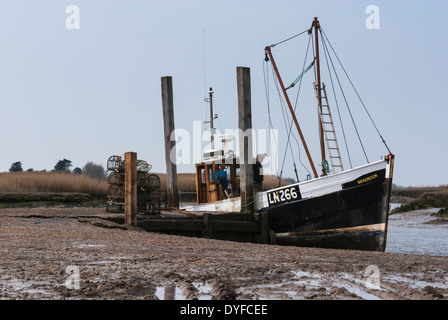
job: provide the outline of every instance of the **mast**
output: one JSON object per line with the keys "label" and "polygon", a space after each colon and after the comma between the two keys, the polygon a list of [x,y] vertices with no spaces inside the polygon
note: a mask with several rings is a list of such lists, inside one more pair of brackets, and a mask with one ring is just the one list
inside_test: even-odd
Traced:
{"label": "mast", "polygon": [[210,86],[209,93],[210,112],[210,122],[211,140],[211,148],[213,151],[214,147],[214,126],[213,122],[214,118],[213,111],[213,101],[212,99],[213,95],[213,91],[211,87]]}
{"label": "mast", "polygon": [[318,179],[318,175],[313,162],[306,143],[299,125],[293,109],[285,88],[285,87],[281,78],[273,57],[271,51],[271,46],[266,46],[265,50],[269,56],[270,59],[282,90],[284,95],[291,114],[296,127],[300,137],[307,156],[313,172],[316,179],[317,177]]}
{"label": "mast", "polygon": [[323,163],[325,159],[325,152],[324,139],[323,126],[322,121],[320,115],[322,112],[322,96],[321,92],[322,92],[320,69],[319,49],[318,38],[318,33],[320,26],[318,19],[315,17],[312,25],[312,29],[314,26],[315,38],[315,55],[316,53],[315,60],[316,68],[317,86],[317,90],[318,98],[317,96],[318,104],[318,111],[320,138],[321,153],[322,161],[322,174],[324,177],[327,173]]}

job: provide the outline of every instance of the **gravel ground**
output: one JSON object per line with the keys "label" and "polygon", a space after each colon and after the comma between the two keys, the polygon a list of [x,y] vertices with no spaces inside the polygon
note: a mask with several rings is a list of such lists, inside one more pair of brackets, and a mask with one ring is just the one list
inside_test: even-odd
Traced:
{"label": "gravel ground", "polygon": [[[405,300],[412,299],[419,300],[448,299],[448,257],[293,247],[244,243],[150,233],[134,227],[127,227],[93,216],[103,214],[105,209],[69,208],[15,208],[11,209],[0,209],[0,299],[39,300],[45,299],[54,300],[64,299],[77,300],[138,300],[142,299],[155,300],[195,300],[298,300],[309,299],[332,300],[359,300],[366,299]],[[79,215],[85,210],[91,218]],[[65,218],[49,219],[65,215]]]}

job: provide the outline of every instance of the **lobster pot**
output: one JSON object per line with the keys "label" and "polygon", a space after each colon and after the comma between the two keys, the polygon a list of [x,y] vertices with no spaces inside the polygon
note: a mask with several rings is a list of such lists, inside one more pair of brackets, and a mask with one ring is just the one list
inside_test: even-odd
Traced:
{"label": "lobster pot", "polygon": [[160,188],[161,184],[160,177],[157,175],[153,174],[149,174],[146,178],[145,181],[146,185],[152,190],[156,190]]}
{"label": "lobster pot", "polygon": [[125,181],[125,174],[123,173],[113,172],[109,174],[108,179],[108,183],[112,185],[124,185]]}
{"label": "lobster pot", "polygon": [[121,156],[115,155],[114,155],[110,157],[109,158],[107,162],[107,170],[117,172],[124,172],[125,167],[124,162],[124,161]]}
{"label": "lobster pot", "polygon": [[116,185],[110,185],[108,189],[108,197],[116,201],[120,200],[124,201],[125,191],[125,190],[124,186]]}
{"label": "lobster pot", "polygon": [[137,171],[140,172],[144,172],[146,173],[150,171],[152,167],[150,164],[149,164],[144,160],[137,160]]}

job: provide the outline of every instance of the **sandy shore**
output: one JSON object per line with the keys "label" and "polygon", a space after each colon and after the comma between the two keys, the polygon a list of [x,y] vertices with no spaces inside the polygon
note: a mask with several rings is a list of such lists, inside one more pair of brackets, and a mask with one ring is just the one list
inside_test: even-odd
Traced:
{"label": "sandy shore", "polygon": [[[89,215],[104,213],[104,209],[54,208],[0,209],[0,299],[93,299],[97,300],[116,299],[190,299],[249,300],[270,299],[274,300],[305,299],[348,299],[424,300],[448,298],[448,257],[307,248],[242,243],[150,233],[136,228],[129,228],[100,219],[86,219],[82,212],[88,210]],[[65,218],[49,219],[67,214]]]}

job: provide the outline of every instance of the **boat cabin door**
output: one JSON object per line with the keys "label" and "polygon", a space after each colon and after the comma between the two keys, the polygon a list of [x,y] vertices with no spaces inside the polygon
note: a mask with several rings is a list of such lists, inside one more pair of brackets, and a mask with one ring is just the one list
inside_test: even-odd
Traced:
{"label": "boat cabin door", "polygon": [[222,193],[219,185],[215,182],[213,178],[213,174],[217,171],[219,171],[218,165],[214,163],[204,164],[206,163],[196,164],[196,179],[197,201],[198,204],[202,203],[213,202],[220,200],[222,200]]}

